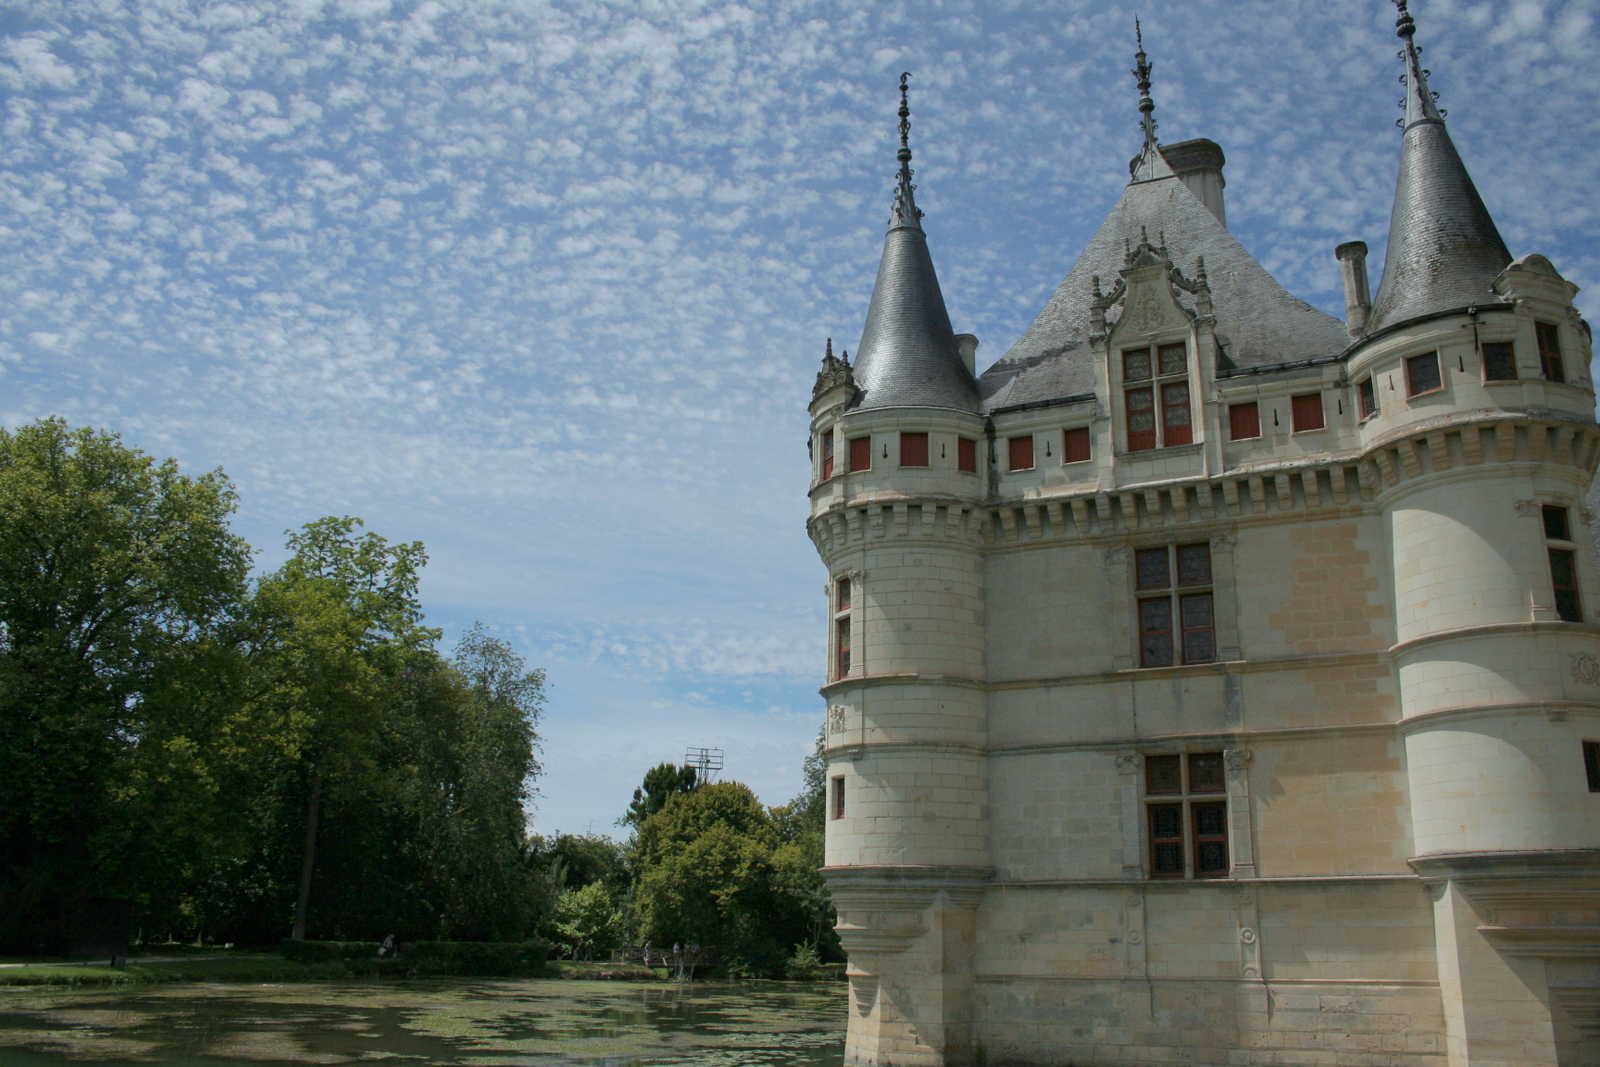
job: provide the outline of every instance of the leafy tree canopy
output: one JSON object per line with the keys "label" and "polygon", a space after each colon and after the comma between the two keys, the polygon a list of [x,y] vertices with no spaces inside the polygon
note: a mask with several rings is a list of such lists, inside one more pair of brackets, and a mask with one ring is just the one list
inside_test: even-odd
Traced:
{"label": "leafy tree canopy", "polygon": [[635,790],[628,811],[619,822],[638,828],[649,817],[662,809],[671,797],[692,792],[697,786],[697,776],[693,767],[662,763],[647,772],[641,787]]}

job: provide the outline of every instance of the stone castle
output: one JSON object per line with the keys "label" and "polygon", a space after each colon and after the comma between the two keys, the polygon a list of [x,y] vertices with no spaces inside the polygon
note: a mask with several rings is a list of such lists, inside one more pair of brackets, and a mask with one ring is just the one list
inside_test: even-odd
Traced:
{"label": "stone castle", "polygon": [[1381,280],[1371,296],[1362,242],[1338,246],[1347,308],[1342,322],[1289,295],[1226,229],[1222,149],[1208,140],[1158,144],[1142,44],[1136,58],[1145,136],[1124,193],[1031,327],[999,362],[975,376],[975,337],[953,333],[916,205],[902,91],[898,191],[857,357],[827,355],[812,398],[811,536],[827,568],[829,605],[827,877],[849,961],[848,1064],[1315,1064],[1458,1067],[1600,1064],[1600,591],[1585,495],[1600,457],[1588,327],[1572,304],[1576,289],[1541,255],[1511,256],[1453,144],[1414,46],[1415,23],[1399,0],[1406,96],[1397,187]]}

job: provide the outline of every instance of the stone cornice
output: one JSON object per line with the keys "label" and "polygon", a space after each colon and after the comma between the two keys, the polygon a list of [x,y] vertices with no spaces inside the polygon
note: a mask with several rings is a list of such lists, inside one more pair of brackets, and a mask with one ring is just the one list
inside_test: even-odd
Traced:
{"label": "stone cornice", "polygon": [[1331,517],[1382,505],[1390,492],[1425,478],[1475,474],[1492,465],[1532,464],[1562,466],[1591,475],[1600,459],[1600,427],[1562,417],[1485,416],[1478,412],[1426,421],[1383,437],[1364,450],[1241,468],[1217,476],[1182,478],[1103,490],[1096,488],[978,504],[939,497],[905,497],[889,502],[848,503],[824,510],[808,520],[808,532],[825,559],[842,550],[893,539],[962,544],[1001,551],[1044,543],[1116,543],[1130,536],[1168,535],[1193,536],[1208,528],[1224,528],[1240,521],[1270,522],[1323,513]]}

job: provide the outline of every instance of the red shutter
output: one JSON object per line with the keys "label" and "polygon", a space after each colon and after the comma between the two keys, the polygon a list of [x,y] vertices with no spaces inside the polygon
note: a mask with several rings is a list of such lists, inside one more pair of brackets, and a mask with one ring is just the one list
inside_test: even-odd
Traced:
{"label": "red shutter", "polygon": [[1034,454],[1033,439],[1031,435],[1009,438],[1009,469],[1013,471],[1032,469],[1034,465]]}
{"label": "red shutter", "polygon": [[927,432],[901,432],[900,437],[900,466],[929,467],[929,438]]}
{"label": "red shutter", "polygon": [[861,437],[850,440],[850,468],[851,472],[871,470],[871,437]]}
{"label": "red shutter", "polygon": [[1156,445],[1154,395],[1150,388],[1127,390],[1125,397],[1127,420],[1127,447],[1129,452],[1154,449]]}
{"label": "red shutter", "polygon": [[822,479],[827,480],[834,476],[834,436],[831,431],[823,435]]}
{"label": "red shutter", "polygon": [[1065,430],[1063,438],[1063,463],[1070,463],[1086,461],[1091,458],[1091,440],[1089,428],[1085,427]]}
{"label": "red shutter", "polygon": [[1291,397],[1293,431],[1298,432],[1321,429],[1325,427],[1324,411],[1320,393],[1316,393]]}
{"label": "red shutter", "polygon": [[1193,438],[1189,398],[1189,388],[1186,381],[1161,385],[1163,424],[1163,444],[1168,447],[1192,443]]}
{"label": "red shutter", "polygon": [[964,438],[958,438],[958,467],[960,471],[977,472],[976,449],[976,440]]}
{"label": "red shutter", "polygon": [[1258,407],[1256,402],[1229,405],[1230,439],[1234,441],[1261,437]]}

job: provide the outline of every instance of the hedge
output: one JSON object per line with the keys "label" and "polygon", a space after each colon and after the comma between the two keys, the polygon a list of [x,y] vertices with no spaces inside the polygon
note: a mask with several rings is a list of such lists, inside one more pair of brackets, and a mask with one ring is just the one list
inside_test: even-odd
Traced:
{"label": "hedge", "polygon": [[373,942],[301,941],[291,940],[283,941],[282,954],[289,960],[306,963],[341,961],[351,965],[354,972],[366,974],[495,976],[526,977],[544,973],[549,955],[549,943],[539,938],[517,943],[426,941],[401,943],[396,959],[378,959],[379,943]]}

